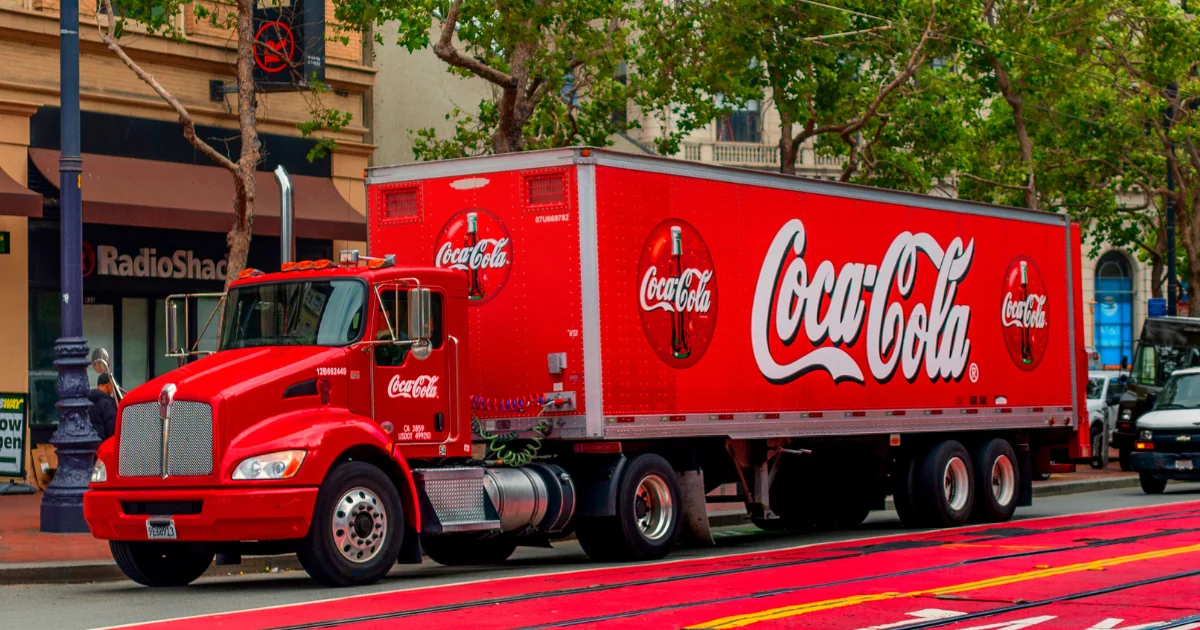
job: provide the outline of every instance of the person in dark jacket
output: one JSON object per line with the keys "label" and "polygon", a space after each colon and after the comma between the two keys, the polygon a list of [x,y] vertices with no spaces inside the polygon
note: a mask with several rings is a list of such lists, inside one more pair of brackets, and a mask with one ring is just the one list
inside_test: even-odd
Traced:
{"label": "person in dark jacket", "polygon": [[90,411],[90,420],[97,434],[104,440],[114,435],[117,411],[117,406],[112,393],[113,387],[110,376],[106,374],[101,374],[98,379],[98,387],[89,390],[88,397],[92,404]]}

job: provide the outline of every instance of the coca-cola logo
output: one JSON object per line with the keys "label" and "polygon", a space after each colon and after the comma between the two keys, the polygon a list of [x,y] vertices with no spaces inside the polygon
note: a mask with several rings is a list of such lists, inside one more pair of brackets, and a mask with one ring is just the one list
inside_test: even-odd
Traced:
{"label": "coca-cola logo", "polygon": [[969,306],[955,303],[958,287],[969,271],[974,253],[974,240],[964,245],[961,238],[953,238],[944,248],[928,233],[899,233],[876,265],[845,261],[838,270],[832,261],[806,261],[807,237],[802,221],[793,218],[783,225],[770,244],[758,277],[751,315],[752,348],[760,373],[773,384],[786,384],[810,372],[825,371],[837,382],[847,381],[865,383],[864,369],[846,350],[865,343],[866,366],[876,382],[887,383],[899,371],[912,383],[923,373],[931,381],[960,379],[966,370],[971,348],[968,331],[971,314]]}
{"label": "coca-cola logo", "polygon": [[714,264],[704,240],[692,225],[680,219],[667,219],[652,229],[642,250],[638,267],[638,310],[645,335],[654,352],[671,367],[683,369],[693,365],[701,359],[711,342],[716,325],[718,293]]}
{"label": "coca-cola logo", "polygon": [[387,392],[389,397],[394,398],[425,399],[438,399],[438,386],[439,376],[420,376],[414,379],[402,380],[399,375],[393,375],[388,384]]}
{"label": "coca-cola logo", "polygon": [[1003,277],[1001,292],[1000,319],[1006,348],[1013,362],[1022,370],[1031,371],[1039,365],[1048,347],[1050,328],[1048,314],[1048,295],[1044,279],[1038,267],[1029,256],[1020,255],[1011,262]]}
{"label": "coca-cola logo", "polygon": [[468,297],[472,305],[484,304],[492,299],[502,290],[510,275],[513,262],[513,250],[511,237],[505,225],[497,216],[486,210],[476,208],[461,211],[451,217],[443,227],[435,243],[434,262],[437,267],[456,269],[466,273],[468,280]]}

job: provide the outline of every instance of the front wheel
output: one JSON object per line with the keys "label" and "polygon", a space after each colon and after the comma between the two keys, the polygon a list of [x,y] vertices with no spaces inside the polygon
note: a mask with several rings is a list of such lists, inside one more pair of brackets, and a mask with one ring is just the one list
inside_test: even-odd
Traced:
{"label": "front wheel", "polygon": [[213,561],[214,552],[206,546],[194,543],[176,542],[136,542],[110,541],[110,548],[115,562],[125,575],[138,584],[151,587],[183,586],[191,583],[205,572]]}
{"label": "front wheel", "polygon": [[1150,495],[1156,495],[1164,493],[1168,483],[1168,479],[1161,479],[1153,477],[1150,473],[1139,473],[1139,482],[1144,493]]}
{"label": "front wheel", "polygon": [[404,517],[398,492],[391,480],[377,467],[363,462],[349,462],[338,465],[330,471],[319,491],[309,532],[302,541],[297,555],[301,564],[314,580],[326,586],[345,586],[371,584],[385,576],[396,562],[400,552],[404,530]]}
{"label": "front wheel", "polygon": [[589,557],[598,560],[653,560],[665,557],[677,543],[682,525],[682,508],[676,474],[668,462],[658,454],[644,453],[629,460],[618,486],[616,500],[616,515],[609,517],[596,517],[583,519],[578,522],[576,532],[580,544]]}
{"label": "front wheel", "polygon": [[1090,464],[1093,469],[1101,470],[1106,468],[1108,464],[1108,451],[1103,432],[1104,430],[1102,425],[1092,426],[1092,458]]}
{"label": "front wheel", "polygon": [[429,558],[440,564],[447,566],[490,565],[500,564],[507,560],[515,551],[517,544],[513,539],[493,538],[481,538],[477,536],[458,534],[424,535],[420,537],[422,548]]}
{"label": "front wheel", "polygon": [[1120,469],[1125,472],[1131,472],[1133,469],[1131,459],[1131,451],[1126,449],[1121,449],[1119,452],[1119,461]]}

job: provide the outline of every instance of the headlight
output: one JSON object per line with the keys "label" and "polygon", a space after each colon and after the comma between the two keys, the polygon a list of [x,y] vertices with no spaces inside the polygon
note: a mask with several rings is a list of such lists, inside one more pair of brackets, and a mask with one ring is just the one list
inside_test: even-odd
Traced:
{"label": "headlight", "polygon": [[1139,433],[1139,440],[1144,441],[1152,441],[1153,435],[1151,430],[1140,430]]}
{"label": "headlight", "polygon": [[1127,422],[1131,421],[1132,411],[1129,409],[1123,409],[1120,414],[1120,420],[1123,422]]}
{"label": "headlight", "polygon": [[106,467],[103,461],[99,459],[97,459],[92,471],[90,481],[92,483],[102,483],[107,481]]}
{"label": "headlight", "polygon": [[239,463],[232,476],[233,480],[256,480],[285,479],[293,477],[299,470],[306,454],[304,450],[291,450],[260,455],[248,458]]}

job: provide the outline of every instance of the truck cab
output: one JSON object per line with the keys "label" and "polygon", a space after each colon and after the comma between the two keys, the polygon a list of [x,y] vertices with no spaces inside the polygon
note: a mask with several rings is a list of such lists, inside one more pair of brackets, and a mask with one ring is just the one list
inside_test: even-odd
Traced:
{"label": "truck cab", "polygon": [[[95,536],[111,540],[116,561],[137,581],[154,584],[191,582],[216,553],[233,556],[270,547],[297,549],[306,567],[332,583],[351,583],[386,568],[371,565],[371,557],[394,558],[406,532],[418,532],[419,503],[412,489],[410,465],[471,457],[471,433],[464,392],[458,383],[467,355],[458,346],[466,341],[466,283],[461,273],[442,269],[397,268],[387,259],[365,259],[351,252],[338,265],[328,260],[294,263],[273,274],[248,269],[231,285],[221,307],[219,345],[215,353],[193,361],[128,393],[120,405],[117,435],[100,446],[91,486],[85,497],[85,515]],[[375,474],[346,476],[358,486],[330,490],[326,481],[331,472],[369,465]],[[322,502],[350,506],[350,510],[331,512],[328,523],[312,524]],[[177,303],[168,303],[169,315],[178,315]],[[148,547],[159,541],[172,541],[167,547]],[[166,557],[176,569],[159,566]]]}
{"label": "truck cab", "polygon": [[1122,470],[1132,470],[1130,455],[1134,452],[1138,419],[1152,407],[1153,397],[1158,395],[1167,381],[1176,370],[1200,366],[1200,318],[1178,317],[1160,317],[1147,319],[1144,325],[1134,353],[1132,367],[1123,393],[1120,399],[1116,425],[1112,439],[1112,446],[1119,450]]}

